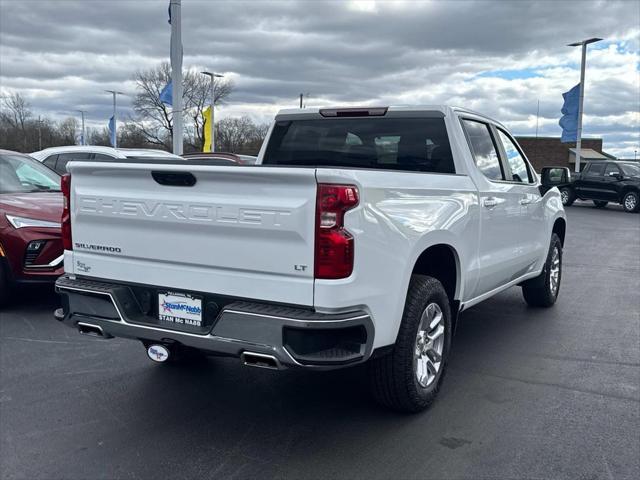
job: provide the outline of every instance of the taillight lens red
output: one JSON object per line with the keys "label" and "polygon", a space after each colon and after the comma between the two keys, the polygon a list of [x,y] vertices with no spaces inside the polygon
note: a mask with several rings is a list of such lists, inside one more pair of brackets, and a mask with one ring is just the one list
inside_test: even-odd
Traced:
{"label": "taillight lens red", "polygon": [[66,174],[61,177],[61,189],[63,196],[63,210],[61,220],[61,229],[63,246],[65,250],[72,250],[72,242],[71,223],[70,212],[71,190],[71,174]]}
{"label": "taillight lens red", "polygon": [[354,255],[354,240],[352,236],[344,227],[344,214],[358,204],[359,196],[357,187],[353,185],[318,184],[316,204],[315,270],[315,278],[322,279],[337,279],[349,277],[353,271]]}

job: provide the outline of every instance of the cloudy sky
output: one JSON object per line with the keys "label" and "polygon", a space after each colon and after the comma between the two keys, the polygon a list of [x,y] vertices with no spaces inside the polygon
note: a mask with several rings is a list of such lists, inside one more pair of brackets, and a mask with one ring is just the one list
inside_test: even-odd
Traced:
{"label": "cloudy sky", "polygon": [[[211,69],[234,79],[236,90],[220,111],[221,116],[249,115],[259,121],[269,121],[280,108],[297,106],[299,92],[309,93],[307,105],[368,105],[449,103],[478,110],[505,122],[516,134],[535,135],[537,101],[540,105],[539,135],[558,136],[562,94],[579,82],[580,49],[565,44],[595,36],[607,39],[589,48],[585,100],[584,136],[603,136],[606,150],[614,155],[633,158],[635,149],[640,157],[640,2],[524,1],[346,1],[231,2],[182,0],[184,68]],[[134,95],[133,73],[168,59],[170,30],[167,20],[168,0],[0,0],[0,93],[18,91],[28,98],[35,113],[61,119],[77,109],[87,110],[89,125],[104,127],[110,114],[111,99],[103,90],[115,88]],[[120,99],[123,119],[130,113],[131,96]]]}

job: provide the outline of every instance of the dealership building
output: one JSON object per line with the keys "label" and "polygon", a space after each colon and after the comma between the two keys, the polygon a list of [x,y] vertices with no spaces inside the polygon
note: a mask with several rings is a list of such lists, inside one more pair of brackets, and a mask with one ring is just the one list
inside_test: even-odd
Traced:
{"label": "dealership building", "polygon": [[[547,166],[559,166],[568,167],[573,171],[575,167],[576,147],[575,143],[562,143],[560,137],[515,137],[522,148],[525,154],[534,167],[537,172],[540,172],[541,168]],[[603,142],[602,138],[583,138],[581,149],[581,162],[592,160],[615,160],[615,157],[602,151]]]}

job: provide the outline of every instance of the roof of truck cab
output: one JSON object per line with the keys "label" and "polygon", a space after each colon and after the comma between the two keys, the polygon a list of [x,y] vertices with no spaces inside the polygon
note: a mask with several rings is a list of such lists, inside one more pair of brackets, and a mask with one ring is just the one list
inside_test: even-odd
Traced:
{"label": "roof of truck cab", "polygon": [[484,114],[465,108],[441,104],[437,105],[413,105],[379,106],[333,106],[298,109],[281,109],[276,116],[302,116],[319,115],[321,110],[350,109],[364,109],[387,108],[387,112],[407,112],[416,113],[439,112],[447,116],[455,113],[460,114],[467,114],[482,118],[506,129],[502,123]]}

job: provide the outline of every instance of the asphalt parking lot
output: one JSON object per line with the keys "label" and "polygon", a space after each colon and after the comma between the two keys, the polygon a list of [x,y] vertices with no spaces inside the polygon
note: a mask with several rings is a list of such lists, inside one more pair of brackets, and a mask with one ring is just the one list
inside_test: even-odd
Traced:
{"label": "asphalt parking lot", "polygon": [[327,373],[275,372],[246,368],[235,359],[211,359],[187,368],[151,364],[139,343],[117,339],[106,341],[83,337],[52,319],[58,298],[47,289],[28,290],[0,314],[0,474],[1,478],[305,478],[582,479],[640,478],[640,215],[626,214],[617,205],[600,211],[585,203],[568,209],[569,222],[559,303],[551,310],[528,309],[516,287],[468,311],[462,316],[446,380],[436,404],[426,413],[412,416],[390,413],[369,400],[362,368]]}

